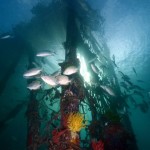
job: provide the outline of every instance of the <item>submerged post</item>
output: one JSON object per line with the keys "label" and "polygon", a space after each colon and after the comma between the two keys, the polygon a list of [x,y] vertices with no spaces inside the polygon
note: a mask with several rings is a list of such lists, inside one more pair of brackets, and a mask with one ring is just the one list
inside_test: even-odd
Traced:
{"label": "submerged post", "polygon": [[[79,112],[79,105],[81,98],[82,100],[84,96],[83,87],[83,83],[78,72],[80,67],[80,64],[78,59],[77,58],[76,50],[78,41],[78,32],[75,21],[75,14],[73,10],[69,9],[68,10],[67,27],[67,31],[66,42],[64,43],[65,53],[65,60],[64,62],[59,64],[61,67],[61,72],[63,75],[64,70],[69,67],[72,66],[78,69],[76,73],[68,75],[69,79],[70,77],[71,83],[67,85],[62,86],[62,91],[60,103],[60,113],[61,117],[60,128],[56,131],[57,133],[56,136],[53,136],[53,141],[56,145],[55,144],[55,148],[58,148],[62,150],[71,149],[80,149],[79,146],[80,141],[79,138],[79,133],[82,127],[84,127],[83,118],[83,114],[82,116]],[[57,135],[59,135],[59,143],[57,139]]]}
{"label": "submerged post", "polygon": [[40,130],[40,123],[39,119],[40,121],[39,110],[39,104],[37,99],[36,101],[35,94],[36,93],[32,92],[30,94],[30,100],[28,105],[27,114],[27,128],[28,126],[27,135],[27,150],[37,150],[39,146],[39,139],[40,135],[39,130],[40,132],[39,128]]}

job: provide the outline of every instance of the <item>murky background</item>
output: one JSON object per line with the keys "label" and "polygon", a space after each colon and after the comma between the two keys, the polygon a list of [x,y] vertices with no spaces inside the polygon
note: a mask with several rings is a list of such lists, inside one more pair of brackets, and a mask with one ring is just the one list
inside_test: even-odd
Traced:
{"label": "murky background", "polygon": [[[138,84],[149,91],[150,91],[150,20],[150,0],[105,0],[107,1],[99,0],[87,0],[94,10],[95,9],[99,11],[104,19],[103,29],[99,29],[95,33],[97,38],[101,38],[101,33],[103,33],[103,39],[106,43],[110,51],[110,56],[115,55],[116,63],[123,72],[131,77],[132,81],[136,81],[137,79],[145,81]],[[1,49],[0,60],[0,79],[4,78],[6,72],[8,72],[9,68],[17,57],[20,57],[19,63],[15,69],[13,76],[10,77],[0,96],[0,116],[1,120],[9,114],[9,110],[11,110],[19,103],[23,103],[18,108],[22,109],[17,116],[14,112],[14,118],[8,120],[6,128],[4,128],[0,135],[0,145],[6,149],[21,149],[25,148],[26,134],[26,120],[25,113],[26,109],[24,106],[26,105],[25,100],[28,96],[28,92],[26,88],[26,81],[22,78],[22,74],[26,69],[26,57],[18,54],[21,50],[21,43],[17,45],[17,49],[10,49],[16,41],[7,41],[9,46],[5,46],[5,49]],[[31,10],[37,3],[42,1],[45,6],[50,2],[47,0],[15,0],[0,0],[0,34],[7,33],[11,33],[14,27],[21,22],[30,22],[30,21],[34,15]],[[56,60],[60,59],[64,59],[64,55],[63,48],[61,44],[64,40],[64,23],[59,26],[52,25],[48,32],[53,35],[50,39],[44,29],[45,23],[42,28],[42,21],[37,21],[38,24],[31,25],[26,29],[34,32],[29,35],[30,40],[33,39],[33,43],[34,48],[39,50],[50,46],[58,51],[59,55],[57,55],[55,59],[52,58],[47,67],[51,71],[55,71],[59,68],[56,64]],[[130,116],[131,121],[139,149],[140,150],[146,150],[150,149],[150,142],[149,138],[150,132],[150,111],[143,113],[138,109],[131,109],[132,114]],[[55,16],[52,18],[47,18],[48,22],[54,19],[54,22],[61,21]],[[0,41],[1,46],[6,45],[5,41]],[[40,31],[39,35],[35,35],[38,28]],[[133,67],[136,69],[137,77],[133,71]],[[39,37],[36,40],[35,37]]]}

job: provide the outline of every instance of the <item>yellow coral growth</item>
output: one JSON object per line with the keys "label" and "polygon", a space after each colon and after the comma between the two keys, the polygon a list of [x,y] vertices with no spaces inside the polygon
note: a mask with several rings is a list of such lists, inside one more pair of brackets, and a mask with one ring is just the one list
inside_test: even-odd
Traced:
{"label": "yellow coral growth", "polygon": [[79,132],[80,130],[86,126],[84,122],[83,124],[83,121],[84,119],[82,114],[78,113],[70,113],[68,117],[67,124],[68,128],[73,132]]}

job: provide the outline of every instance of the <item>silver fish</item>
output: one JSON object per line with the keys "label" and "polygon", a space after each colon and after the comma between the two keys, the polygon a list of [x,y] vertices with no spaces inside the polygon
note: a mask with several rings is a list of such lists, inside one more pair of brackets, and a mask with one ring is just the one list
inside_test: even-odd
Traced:
{"label": "silver fish", "polygon": [[26,79],[26,77],[29,78],[27,77],[32,77],[40,74],[42,70],[38,68],[33,68],[29,70],[24,73],[23,75]]}
{"label": "silver fish", "polygon": [[31,90],[36,90],[40,89],[41,85],[39,81],[34,81],[28,85],[27,88]]}
{"label": "silver fish", "polygon": [[70,66],[66,68],[63,73],[65,75],[70,75],[76,73],[78,70],[78,68],[74,66]]}
{"label": "silver fish", "polygon": [[56,77],[57,81],[60,85],[67,85],[72,81],[70,80],[69,80],[68,76],[62,75],[60,75]]}
{"label": "silver fish", "polygon": [[137,73],[134,67],[133,68],[132,67],[133,71],[137,77]]}
{"label": "silver fish", "polygon": [[55,77],[51,76],[41,76],[41,79],[46,83],[51,86],[55,87],[57,85],[57,81]]}
{"label": "silver fish", "polygon": [[3,39],[7,39],[12,38],[14,37],[10,35],[6,35],[0,38]]}
{"label": "silver fish", "polygon": [[116,96],[114,92],[109,86],[101,85],[99,86],[110,95],[112,96]]}
{"label": "silver fish", "polygon": [[38,57],[43,57],[52,56],[54,54],[51,52],[40,52],[35,55]]}
{"label": "silver fish", "polygon": [[94,62],[97,58],[98,57],[94,57],[94,58],[88,61],[88,63],[90,63]]}
{"label": "silver fish", "polygon": [[99,73],[99,71],[97,67],[93,64],[91,64],[91,67],[93,71],[97,74]]}

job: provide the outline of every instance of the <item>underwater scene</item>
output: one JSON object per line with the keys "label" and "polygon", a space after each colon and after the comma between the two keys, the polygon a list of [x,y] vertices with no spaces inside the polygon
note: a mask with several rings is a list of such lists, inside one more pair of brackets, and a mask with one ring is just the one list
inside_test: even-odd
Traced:
{"label": "underwater scene", "polygon": [[150,49],[150,0],[1,0],[0,3],[0,105],[0,150],[150,150]]}

